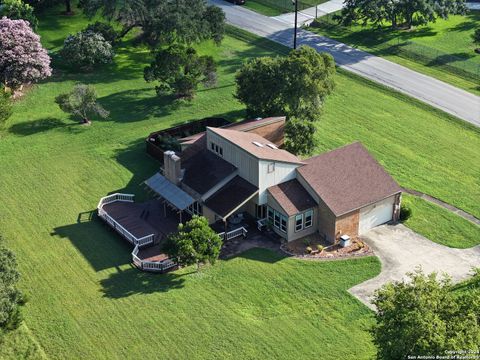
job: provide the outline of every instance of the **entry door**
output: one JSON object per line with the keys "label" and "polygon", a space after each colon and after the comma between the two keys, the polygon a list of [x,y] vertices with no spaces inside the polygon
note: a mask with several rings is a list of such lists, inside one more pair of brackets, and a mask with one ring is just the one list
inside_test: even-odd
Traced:
{"label": "entry door", "polygon": [[266,205],[260,205],[256,204],[256,218],[259,219],[264,219],[266,216]]}

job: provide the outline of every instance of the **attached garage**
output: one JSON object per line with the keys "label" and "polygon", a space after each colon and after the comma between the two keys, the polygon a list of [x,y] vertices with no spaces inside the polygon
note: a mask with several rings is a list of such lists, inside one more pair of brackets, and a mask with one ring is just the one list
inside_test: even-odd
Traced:
{"label": "attached garage", "polygon": [[361,209],[360,208],[359,227],[359,233],[360,235],[379,225],[386,223],[393,220],[395,204],[396,197],[393,196],[388,198]]}

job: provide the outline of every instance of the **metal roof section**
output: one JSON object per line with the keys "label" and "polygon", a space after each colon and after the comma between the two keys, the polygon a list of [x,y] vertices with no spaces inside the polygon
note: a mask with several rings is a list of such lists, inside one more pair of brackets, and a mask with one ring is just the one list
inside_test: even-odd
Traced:
{"label": "metal roof section", "polygon": [[179,210],[184,210],[196,201],[188,194],[184,191],[175,185],[159,173],[155,173],[152,177],[145,181],[145,184],[152,190],[166,200],[175,207]]}

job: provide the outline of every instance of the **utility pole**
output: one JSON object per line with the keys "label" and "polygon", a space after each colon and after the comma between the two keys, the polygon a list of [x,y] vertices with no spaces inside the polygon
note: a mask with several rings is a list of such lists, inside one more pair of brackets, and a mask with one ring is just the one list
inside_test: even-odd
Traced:
{"label": "utility pole", "polygon": [[298,0],[292,0],[292,1],[295,5],[295,18],[294,35],[294,43],[293,48],[296,49],[297,47],[297,28],[298,4]]}

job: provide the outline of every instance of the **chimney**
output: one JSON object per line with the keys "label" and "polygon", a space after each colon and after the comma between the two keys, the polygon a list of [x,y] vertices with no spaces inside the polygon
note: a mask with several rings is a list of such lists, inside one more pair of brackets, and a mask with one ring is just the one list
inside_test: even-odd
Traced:
{"label": "chimney", "polygon": [[180,157],[176,155],[174,151],[164,151],[164,176],[170,181],[176,185],[178,185],[180,181],[182,176],[181,165],[181,161]]}

